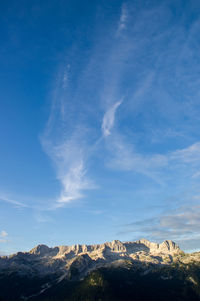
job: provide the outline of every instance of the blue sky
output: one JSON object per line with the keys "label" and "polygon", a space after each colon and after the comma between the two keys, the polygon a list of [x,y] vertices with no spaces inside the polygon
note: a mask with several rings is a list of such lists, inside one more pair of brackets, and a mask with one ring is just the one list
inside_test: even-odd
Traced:
{"label": "blue sky", "polygon": [[41,242],[50,246],[80,243],[92,244],[117,239],[124,241],[142,238],[160,242],[171,238],[185,250],[200,250],[200,125],[200,62],[199,58],[200,42],[200,4],[198,0],[185,1],[181,0],[91,1],[35,1],[0,2],[1,21],[0,74],[1,101],[0,109],[0,253],[5,254],[30,249]]}

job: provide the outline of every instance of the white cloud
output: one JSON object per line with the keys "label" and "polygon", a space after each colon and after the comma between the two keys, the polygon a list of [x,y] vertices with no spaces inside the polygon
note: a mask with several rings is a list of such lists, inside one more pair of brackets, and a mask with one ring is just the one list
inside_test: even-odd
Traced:
{"label": "white cloud", "polygon": [[121,13],[119,22],[118,26],[117,33],[118,34],[126,28],[127,19],[128,17],[128,13],[126,4],[123,4],[121,9]]}
{"label": "white cloud", "polygon": [[8,236],[8,233],[4,230],[3,229],[0,233],[0,237],[4,237]]}
{"label": "white cloud", "polygon": [[7,238],[8,234],[5,230],[2,230],[0,233],[0,243],[6,243],[7,241],[6,236]]}
{"label": "white cloud", "polygon": [[[68,101],[65,95],[66,91],[65,90],[68,79],[68,75],[70,66],[68,64],[63,76],[58,76],[57,84],[52,102],[50,115],[44,132],[41,138],[41,143],[44,150],[53,162],[55,169],[57,178],[61,185],[61,190],[58,197],[56,197],[52,208],[61,207],[68,203],[84,197],[83,190],[94,189],[95,185],[88,179],[86,166],[87,162],[87,158],[89,155],[89,146],[87,142],[88,133],[89,129],[83,124],[81,122],[77,116],[77,106],[74,112],[73,103]],[[59,83],[59,78],[61,82],[61,86]]]}
{"label": "white cloud", "polygon": [[95,185],[87,178],[87,171],[85,165],[86,158],[85,157],[85,152],[84,148],[81,144],[81,137],[79,137],[79,134],[75,134],[70,137],[58,145],[54,145],[51,140],[51,143],[45,143],[43,140],[43,147],[54,163],[55,168],[57,177],[61,184],[61,189],[60,196],[55,200],[56,204],[55,204],[54,208],[61,207],[70,202],[81,198],[84,196],[82,192],[83,190],[94,189]]}
{"label": "white cloud", "polygon": [[122,101],[122,100],[115,103],[108,109],[104,115],[102,125],[103,136],[106,137],[110,135],[111,133],[112,127],[113,129],[115,119],[115,115],[117,108],[121,105]]}
{"label": "white cloud", "polygon": [[93,186],[86,178],[86,171],[84,167],[83,161],[77,161],[78,162],[74,162],[66,173],[67,174],[63,174],[60,178],[62,185],[63,188],[60,196],[58,200],[56,201],[60,204],[62,204],[67,203],[74,200],[79,199],[83,197],[82,190],[84,190],[94,188],[94,184]]}
{"label": "white cloud", "polygon": [[[199,220],[200,212],[200,205],[195,205],[187,206],[189,205],[177,208],[174,212],[163,214],[146,219],[137,221],[129,224],[125,226],[123,231],[118,234],[125,235],[123,234],[133,233],[134,235],[138,235],[138,239],[139,238],[144,236],[152,240],[162,241],[168,239],[173,240],[186,250],[195,249],[200,249],[200,233],[199,235],[200,227],[200,218]],[[193,246],[189,245],[191,240],[192,245]]]}

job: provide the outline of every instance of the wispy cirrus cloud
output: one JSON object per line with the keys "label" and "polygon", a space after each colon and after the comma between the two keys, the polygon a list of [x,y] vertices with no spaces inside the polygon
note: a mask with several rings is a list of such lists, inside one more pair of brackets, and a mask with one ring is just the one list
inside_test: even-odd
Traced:
{"label": "wispy cirrus cloud", "polygon": [[[73,70],[73,63],[66,63],[64,68],[60,71],[56,81],[49,119],[41,139],[42,144],[45,151],[51,159],[55,167],[57,178],[61,185],[61,190],[60,195],[56,200],[57,206],[61,206],[67,203],[81,198],[84,194],[84,190],[93,189],[95,186],[89,178],[87,166],[92,147],[101,136],[99,132],[101,131],[104,138],[108,138],[113,137],[113,130],[115,122],[115,115],[122,102],[116,100],[122,98],[118,95],[124,95],[125,90],[121,91],[121,82],[126,72],[127,66],[126,62],[137,49],[138,45],[134,39],[132,42],[132,32],[128,32],[126,41],[114,38],[109,41],[110,51],[101,57],[101,63],[104,67],[102,72],[101,67],[97,62],[102,54],[102,49],[104,49],[104,41],[101,41],[98,46],[96,45],[91,53],[91,57],[78,74],[70,74]],[[117,158],[117,166],[125,166],[129,169],[137,165],[136,169],[141,169],[141,163],[144,173],[148,173],[148,167],[150,164],[138,153],[132,153],[131,146],[129,150],[115,139],[116,150],[113,156]],[[99,128],[95,129],[97,133],[96,138],[92,142],[88,143],[92,129],[93,119],[93,115],[97,106],[107,108],[102,119],[101,115],[101,124],[98,123]],[[125,2],[121,8],[121,12],[117,29],[118,34],[126,28],[128,19],[128,9]],[[158,164],[164,158],[160,155],[155,155],[151,160],[152,164]],[[94,89],[97,96],[90,100],[90,94],[94,95],[91,83],[94,77]],[[75,78],[76,85],[75,90],[70,81],[71,78]],[[147,81],[146,86],[151,85],[151,76]],[[122,152],[124,163],[120,159]],[[71,61],[74,62],[74,54]],[[95,88],[98,81],[98,89]],[[130,87],[130,82],[127,88],[127,91]],[[98,152],[97,147],[94,151]],[[100,106],[96,105],[100,102]],[[131,167],[129,166],[132,160]]]}
{"label": "wispy cirrus cloud", "polygon": [[174,170],[182,168],[182,170],[185,169],[184,175],[193,178],[197,178],[199,174],[200,162],[200,142],[197,142],[185,148],[176,150],[171,152],[152,154],[143,154],[137,151],[134,143],[128,143],[127,138],[123,137],[119,132],[115,132],[111,138],[108,144],[109,150],[112,154],[110,161],[107,163],[109,167],[120,170],[129,171],[134,171],[143,174],[159,183],[163,183],[161,179],[165,178],[165,174],[170,170]]}
{"label": "wispy cirrus cloud", "polygon": [[115,114],[118,107],[121,105],[122,101],[122,100],[115,103],[105,112],[102,123],[102,128],[103,136],[106,137],[110,135],[111,135],[111,131],[114,125],[115,118]]}
{"label": "wispy cirrus cloud", "polygon": [[41,137],[41,141],[43,149],[51,159],[56,172],[56,176],[61,186],[61,190],[58,197],[52,201],[53,205],[50,207],[56,209],[54,208],[62,207],[69,202],[77,200],[84,196],[83,190],[93,189],[96,186],[88,178],[86,165],[88,153],[89,154],[87,142],[86,143],[88,128],[80,120],[73,110],[73,106],[66,96],[66,89],[70,89],[69,77],[70,65],[68,64],[64,71],[59,74],[52,102],[50,115],[44,131]]}
{"label": "wispy cirrus cloud", "polygon": [[62,188],[60,196],[57,200],[58,207],[75,200],[79,199],[83,197],[83,190],[94,189],[94,184],[87,177],[87,171],[85,165],[85,161],[83,149],[80,149],[80,145],[76,145],[77,141],[71,142],[67,142],[59,146],[55,153],[56,159],[57,173],[57,177],[62,184]]}
{"label": "wispy cirrus cloud", "polygon": [[[120,16],[104,33],[104,39],[99,38],[94,46],[89,50],[90,55],[84,61],[79,57],[85,57],[82,52],[80,56],[73,54],[70,58],[70,63],[65,63],[56,81],[50,116],[42,140],[42,145],[54,164],[57,179],[61,187],[61,191],[55,201],[58,207],[86,196],[84,191],[95,188],[89,168],[91,161],[99,156],[99,150],[101,150],[106,174],[107,169],[139,173],[161,185],[173,181],[180,168],[179,177],[189,177],[198,173],[198,139],[188,140],[187,129],[183,128],[182,116],[188,115],[184,93],[177,95],[174,91],[180,91],[171,80],[171,73],[175,74],[178,86],[181,76],[180,62],[176,63],[184,35],[181,23],[175,29],[173,22],[166,26],[173,16],[165,3],[144,8],[139,5],[137,10],[130,4],[123,3]],[[168,148],[166,139],[182,139],[181,143],[174,143],[174,147]],[[126,30],[123,39],[116,38],[116,27],[119,34]],[[152,133],[157,131],[159,137],[152,142]],[[173,128],[175,135],[166,135],[162,135]],[[160,135],[164,144],[156,149],[156,143],[160,142]],[[179,33],[178,42],[176,33],[171,35],[172,29]],[[115,126],[118,117],[120,119],[119,126]],[[123,107],[121,98],[122,94],[124,96]],[[165,51],[169,45],[170,51]],[[108,51],[102,51],[107,47]],[[172,68],[176,65],[176,71]],[[187,54],[183,53],[184,59]],[[179,134],[184,132],[184,136]],[[147,145],[149,140],[151,145]],[[193,176],[193,180],[198,178]],[[190,120],[193,115],[189,116]],[[183,99],[182,103],[179,99]]]}
{"label": "wispy cirrus cloud", "polygon": [[200,142],[197,142],[191,145],[186,148],[182,149],[178,149],[170,154],[169,156],[171,160],[178,161],[180,161],[186,164],[199,164],[200,162]]}
{"label": "wispy cirrus cloud", "polygon": [[0,201],[5,202],[11,204],[16,207],[27,207],[27,204],[24,203],[9,197],[10,196],[8,196],[4,194],[0,194]]}
{"label": "wispy cirrus cloud", "polygon": [[118,35],[125,29],[126,29],[127,22],[128,16],[128,12],[127,5],[124,3],[123,2],[121,9],[120,19],[119,22],[117,30],[117,35]]}
{"label": "wispy cirrus cloud", "polygon": [[83,190],[94,189],[94,185],[87,177],[87,171],[85,165],[85,160],[83,152],[78,141],[68,141],[67,139],[58,145],[47,144],[46,146],[43,141],[43,146],[45,150],[52,160],[56,170],[57,178],[61,185],[61,190],[60,195],[56,199],[53,206],[54,208],[63,206],[67,203],[74,201],[83,197]]}

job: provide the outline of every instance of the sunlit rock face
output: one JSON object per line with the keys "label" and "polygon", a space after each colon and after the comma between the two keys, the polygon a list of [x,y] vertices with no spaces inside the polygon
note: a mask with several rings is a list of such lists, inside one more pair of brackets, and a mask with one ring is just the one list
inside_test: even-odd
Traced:
{"label": "sunlit rock face", "polygon": [[179,254],[181,251],[175,243],[169,240],[165,241],[160,244],[151,242],[145,239],[140,239],[142,240],[127,242],[122,242],[118,240],[101,244],[91,245],[80,245],[78,244],[70,246],[60,246],[51,248],[45,245],[39,245],[28,252],[22,252],[6,257],[0,257],[0,268],[5,269],[14,270],[18,273],[29,274],[39,273],[41,275],[56,273],[62,275],[66,275],[70,274],[70,269],[76,267],[76,269],[80,270],[80,274],[86,274],[93,269],[113,263],[117,261],[121,262],[124,260],[129,260],[138,264],[138,263],[147,262],[155,264],[168,264],[174,261],[174,254]]}
{"label": "sunlit rock face", "polygon": [[174,242],[170,240],[167,240],[160,244],[152,242],[149,241],[145,239],[140,239],[142,240],[137,241],[138,245],[144,245],[148,248],[150,253],[154,254],[159,253],[164,253],[171,254],[178,253],[180,250],[179,246]]}

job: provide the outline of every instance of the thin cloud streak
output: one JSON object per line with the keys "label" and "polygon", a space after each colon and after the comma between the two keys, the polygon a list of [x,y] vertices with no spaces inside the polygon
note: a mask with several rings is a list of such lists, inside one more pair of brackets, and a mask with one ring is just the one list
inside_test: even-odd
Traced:
{"label": "thin cloud streak", "polygon": [[197,142],[184,149],[177,150],[170,155],[170,159],[175,161],[177,160],[182,162],[186,164],[199,164],[200,162],[200,142]]}
{"label": "thin cloud streak", "polygon": [[102,128],[103,136],[106,137],[110,135],[111,135],[111,131],[114,125],[115,118],[115,114],[118,107],[121,105],[122,101],[122,100],[115,103],[108,109],[104,115],[102,124]]}
{"label": "thin cloud streak", "polygon": [[119,35],[122,31],[126,29],[126,25],[128,17],[128,13],[127,6],[125,3],[122,5],[120,18],[117,31],[117,35]]}
{"label": "thin cloud streak", "polygon": [[8,203],[13,205],[17,207],[28,207],[27,205],[23,203],[8,197],[4,195],[0,195],[0,201]]}

